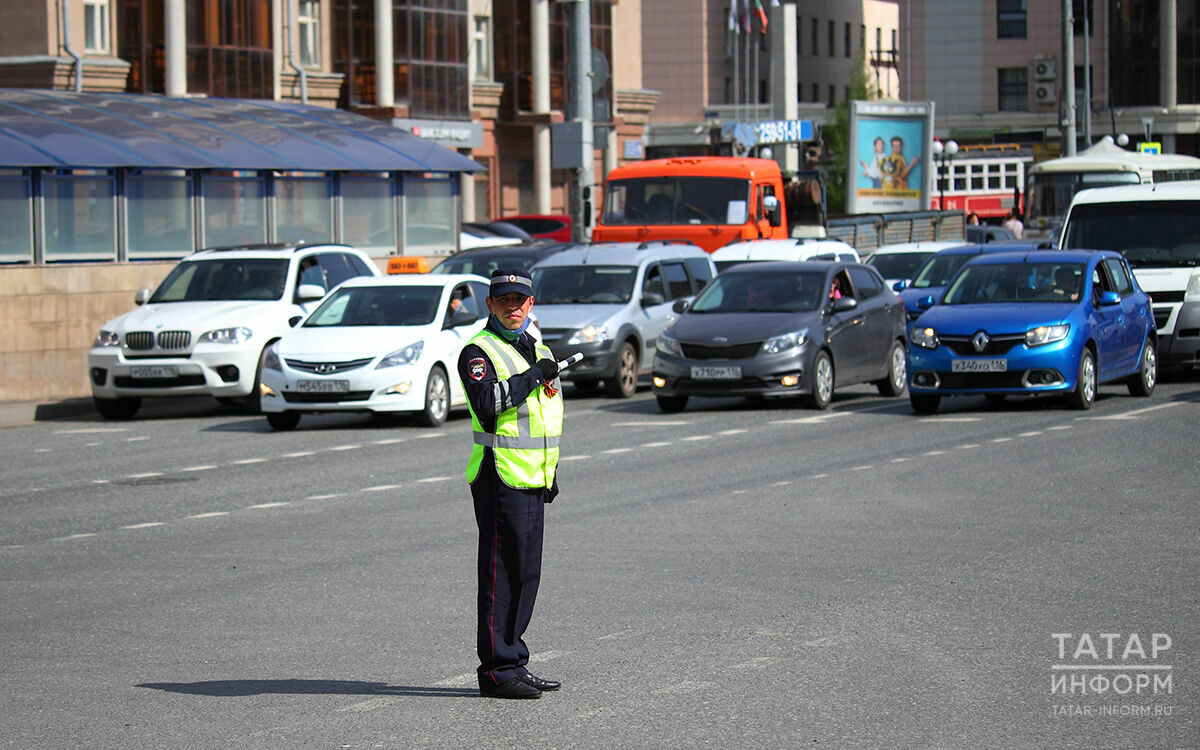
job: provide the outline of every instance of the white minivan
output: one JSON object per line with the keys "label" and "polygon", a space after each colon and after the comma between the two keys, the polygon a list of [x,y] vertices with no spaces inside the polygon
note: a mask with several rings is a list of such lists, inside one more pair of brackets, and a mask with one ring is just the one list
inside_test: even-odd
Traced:
{"label": "white minivan", "polygon": [[712,257],[718,272],[743,262],[830,260],[859,262],[860,258],[856,250],[849,244],[836,240],[792,239],[759,239],[757,240],[735,241],[714,251]]}
{"label": "white minivan", "polygon": [[1062,249],[1103,249],[1119,251],[1127,258],[1139,287],[1150,296],[1158,335],[1159,362],[1165,371],[1189,369],[1200,365],[1200,221],[1200,181],[1094,188],[1081,191],[1074,196],[1067,213],[1059,243]]}

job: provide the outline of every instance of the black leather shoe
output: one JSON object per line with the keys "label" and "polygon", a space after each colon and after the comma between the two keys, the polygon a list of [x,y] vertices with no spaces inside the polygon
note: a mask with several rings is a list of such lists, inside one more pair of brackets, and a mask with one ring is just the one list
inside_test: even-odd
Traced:
{"label": "black leather shoe", "polygon": [[522,680],[514,677],[503,684],[498,686],[480,686],[480,694],[486,697],[509,699],[533,699],[540,698],[542,691]]}
{"label": "black leather shoe", "polygon": [[525,684],[540,691],[549,691],[558,690],[561,686],[561,682],[540,678],[530,673],[526,673],[516,678]]}

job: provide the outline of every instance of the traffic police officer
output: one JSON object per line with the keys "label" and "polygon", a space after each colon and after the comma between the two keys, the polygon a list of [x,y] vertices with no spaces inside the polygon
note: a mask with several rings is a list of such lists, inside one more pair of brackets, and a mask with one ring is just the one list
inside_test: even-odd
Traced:
{"label": "traffic police officer", "polygon": [[500,698],[539,698],[543,691],[559,689],[560,683],[532,675],[526,667],[530,653],[522,638],[530,620],[540,580],[544,508],[557,494],[556,472],[564,408],[558,378],[559,367],[548,348],[538,343],[526,330],[534,301],[530,276],[522,270],[495,270],[486,302],[490,315],[486,327],[469,341],[459,357],[459,373],[469,402],[474,440],[466,475],[471,488],[479,533],[477,650],[480,660],[478,678],[482,695]]}

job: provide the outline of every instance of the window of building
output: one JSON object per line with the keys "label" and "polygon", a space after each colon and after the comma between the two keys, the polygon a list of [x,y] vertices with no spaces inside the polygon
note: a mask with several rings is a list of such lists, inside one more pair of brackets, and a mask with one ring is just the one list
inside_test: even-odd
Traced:
{"label": "window of building", "polygon": [[113,170],[65,169],[43,170],[42,182],[43,202],[43,227],[45,258],[47,262],[66,260],[116,260],[116,226],[115,177]]}
{"label": "window of building", "polygon": [[1073,29],[1074,36],[1082,36],[1085,24],[1086,23],[1089,38],[1093,37],[1095,32],[1094,27],[1094,17],[1092,13],[1092,6],[1095,0],[1072,0],[1072,17],[1074,22]]}
{"label": "window of building", "polygon": [[320,67],[321,62],[320,55],[321,40],[320,29],[320,0],[297,0],[297,28],[299,63],[302,67],[313,68]]}
{"label": "window of building", "polygon": [[1028,70],[1024,67],[1018,68],[998,68],[998,111],[1024,111],[1028,109]]}
{"label": "window of building", "polygon": [[1094,79],[1089,87],[1089,76],[1093,74],[1092,66],[1088,66],[1086,75],[1083,65],[1076,65],[1074,69],[1075,96],[1077,111],[1082,112],[1084,106],[1090,106],[1090,99],[1095,96],[1094,85]]}
{"label": "window of building", "polygon": [[844,57],[849,58],[852,56],[851,31],[851,24],[847,21],[844,25],[844,32],[843,36],[844,46]]}
{"label": "window of building", "polygon": [[815,103],[820,101],[819,86],[816,82],[811,85],[811,89],[812,95],[810,101]]}
{"label": "window of building", "polygon": [[836,104],[836,99],[835,86],[831,84],[828,87],[828,98],[827,103],[829,107],[834,107]]}
{"label": "window of building", "polygon": [[192,194],[192,181],[184,170],[128,170],[125,179],[126,213],[126,250],[128,259],[177,258],[188,254],[194,250],[194,224]]}
{"label": "window of building", "polygon": [[110,50],[110,0],[84,0],[85,51],[90,53],[107,54]]}
{"label": "window of building", "polygon": [[403,220],[404,230],[403,255],[449,255],[458,245],[454,232],[457,225],[454,214],[458,207],[454,198],[454,180],[447,176],[439,178],[422,177],[406,175],[403,181]]}
{"label": "window of building", "polygon": [[835,21],[829,20],[827,23],[827,57],[836,57],[835,44]]}
{"label": "window of building", "polygon": [[819,56],[818,38],[819,20],[815,17],[811,19],[810,46],[812,56]]}
{"label": "window of building", "polygon": [[329,176],[322,173],[280,172],[274,176],[273,185],[275,224],[275,240],[279,242],[332,242],[332,182]]}
{"label": "window of building", "polygon": [[255,171],[231,170],[203,173],[201,179],[203,202],[203,247],[228,246],[263,242],[267,240],[265,213],[265,189],[263,176]]}
{"label": "window of building", "polygon": [[14,169],[0,170],[0,226],[4,227],[4,231],[0,233],[0,263],[25,263],[33,261],[33,249],[30,176],[26,170]]}
{"label": "window of building", "polygon": [[272,99],[274,90],[274,52],[272,42],[271,0],[192,0],[186,4],[187,48],[187,86],[189,92],[232,98]]}
{"label": "window of building", "polygon": [[997,39],[1023,39],[1027,37],[1027,31],[1026,27],[1027,19],[1026,0],[997,0]]}
{"label": "window of building", "polygon": [[364,250],[373,256],[384,256],[395,253],[398,245],[396,231],[396,199],[395,180],[386,173],[363,173],[343,176],[341,180],[342,225],[341,242]]}
{"label": "window of building", "polygon": [[798,18],[796,25],[796,54],[799,55],[803,54],[803,18]]}
{"label": "window of building", "polygon": [[490,18],[485,16],[479,16],[474,18],[474,27],[472,43],[473,67],[474,79],[484,81],[491,80],[491,47]]}

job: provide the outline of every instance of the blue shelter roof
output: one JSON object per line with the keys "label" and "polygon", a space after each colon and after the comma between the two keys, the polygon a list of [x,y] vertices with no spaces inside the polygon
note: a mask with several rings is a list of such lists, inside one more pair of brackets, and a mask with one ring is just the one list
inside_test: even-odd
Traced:
{"label": "blue shelter roof", "polygon": [[55,90],[0,88],[0,167],[259,169],[324,171],[382,171],[457,172],[482,170],[483,166],[453,150],[383,122],[345,111],[279,101],[206,98],[184,98],[108,93],[79,93]]}

